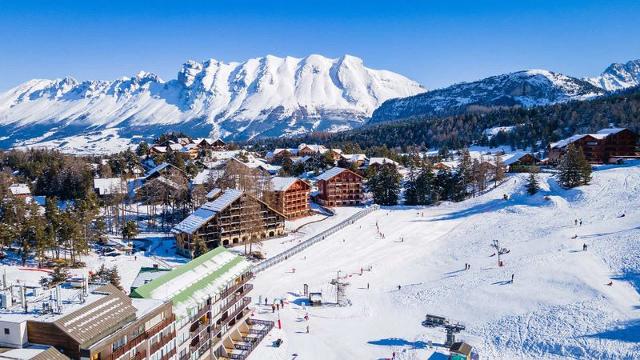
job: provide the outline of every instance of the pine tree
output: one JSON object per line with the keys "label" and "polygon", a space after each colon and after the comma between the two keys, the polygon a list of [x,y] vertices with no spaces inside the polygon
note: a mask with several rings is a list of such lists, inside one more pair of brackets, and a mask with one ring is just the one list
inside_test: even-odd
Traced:
{"label": "pine tree", "polygon": [[536,174],[532,172],[533,173],[530,173],[526,187],[527,192],[529,195],[533,195],[537,193],[540,189]]}
{"label": "pine tree", "polygon": [[123,290],[123,288],[121,284],[121,278],[119,274],[117,266],[114,266],[109,272],[108,278],[109,282],[117,288],[121,290]]}
{"label": "pine tree", "polygon": [[591,166],[586,159],[581,147],[577,147],[570,143],[567,147],[565,155],[563,156],[559,165],[559,181],[562,186],[566,188],[571,188],[582,185],[585,185],[589,183],[591,179]]}
{"label": "pine tree", "polygon": [[193,253],[194,258],[196,258],[208,252],[209,250],[205,242],[202,237],[198,235],[194,235],[193,241],[194,251],[194,255]]}
{"label": "pine tree", "polygon": [[398,202],[400,191],[400,183],[402,178],[393,164],[384,164],[380,167],[379,171],[368,180],[368,185],[370,190],[373,194],[374,202],[381,205],[396,205]]}
{"label": "pine tree", "polygon": [[124,225],[122,229],[122,238],[129,241],[135,238],[138,234],[138,230],[135,221],[131,220],[128,220]]}

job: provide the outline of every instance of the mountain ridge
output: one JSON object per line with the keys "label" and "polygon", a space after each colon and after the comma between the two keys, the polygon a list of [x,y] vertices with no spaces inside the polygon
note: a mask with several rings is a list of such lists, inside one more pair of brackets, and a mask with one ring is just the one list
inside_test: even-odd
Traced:
{"label": "mountain ridge", "polygon": [[314,54],[303,58],[267,56],[244,61],[227,63],[213,59],[200,62],[191,60],[184,63],[178,72],[176,79],[165,81],[155,74],[142,71],[131,77],[122,77],[113,81],[97,80],[78,81],[71,77],[53,80],[33,79],[0,94],[0,131],[10,135],[0,138],[0,146],[27,145],[37,142],[50,141],[87,132],[118,128],[120,135],[129,136],[135,132],[148,137],[172,127],[178,130],[186,127],[202,136],[218,136],[229,139],[243,140],[261,136],[277,136],[314,131],[335,131],[356,126],[364,122],[378,105],[386,99],[411,95],[426,91],[419,83],[390,71],[366,68],[362,59],[349,55],[333,59]]}

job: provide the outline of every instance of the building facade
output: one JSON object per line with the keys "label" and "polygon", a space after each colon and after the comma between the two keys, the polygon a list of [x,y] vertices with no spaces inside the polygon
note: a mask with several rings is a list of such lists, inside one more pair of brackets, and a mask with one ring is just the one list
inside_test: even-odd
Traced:
{"label": "building facade", "polygon": [[303,180],[293,177],[274,177],[272,180],[272,190],[274,194],[274,208],[285,216],[286,219],[293,219],[309,215],[310,211],[310,196],[311,186]]}
{"label": "building facade", "polygon": [[567,147],[571,144],[581,148],[587,161],[594,164],[614,162],[618,158],[638,157],[638,135],[630,130],[623,128],[610,128],[603,129],[594,134],[578,134],[549,145],[548,152],[549,163],[558,164],[566,152]]}
{"label": "building facade", "polygon": [[253,287],[249,282],[253,277],[250,263],[245,259],[228,251],[223,247],[219,247],[182,266],[161,275],[156,279],[132,291],[131,296],[137,298],[154,299],[162,301],[171,301],[176,318],[176,328],[177,338],[176,349],[179,360],[223,359],[246,359],[273,326],[272,322],[263,321],[252,318],[251,299],[248,295]]}
{"label": "building facade", "polygon": [[191,257],[195,255],[195,243],[198,238],[202,239],[210,250],[220,246],[229,246],[247,242],[253,239],[264,239],[284,235],[285,231],[284,226],[285,216],[257,198],[238,190],[229,189],[224,191],[220,191],[215,194],[215,198],[203,205],[177,225],[172,230],[176,238],[178,252],[184,256]]}
{"label": "building facade", "polygon": [[319,193],[318,200],[321,205],[330,207],[347,206],[354,206],[361,205],[364,200],[363,177],[350,170],[338,167],[335,167],[316,177]]}

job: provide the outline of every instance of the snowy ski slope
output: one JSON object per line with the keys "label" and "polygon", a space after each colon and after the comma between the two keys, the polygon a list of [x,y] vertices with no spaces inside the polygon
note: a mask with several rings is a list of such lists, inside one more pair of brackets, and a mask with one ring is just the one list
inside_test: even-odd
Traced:
{"label": "snowy ski slope", "polygon": [[[640,163],[619,167],[602,167],[596,171],[591,186],[564,191],[547,175],[541,175],[542,192],[532,197],[527,196],[524,189],[526,175],[515,175],[495,190],[464,202],[424,208],[393,208],[378,211],[322,242],[257,276],[253,298],[285,298],[289,303],[279,314],[284,330],[275,329],[251,356],[250,360],[293,359],[386,359],[395,351],[398,359],[445,359],[448,352],[441,347],[428,348],[429,340],[435,345],[444,343],[444,331],[423,328],[420,324],[426,313],[439,314],[464,323],[468,329],[458,336],[475,346],[483,359],[636,359],[640,350],[640,210]],[[335,292],[329,282],[340,270],[350,284],[346,292],[352,306],[307,308],[300,294],[305,283],[314,291],[323,291],[325,301],[335,301]],[[504,257],[505,267],[498,267],[490,244],[495,238],[512,251]],[[258,306],[256,316],[277,320],[270,307]],[[279,337],[285,341],[281,347],[275,348],[270,343]],[[386,237],[377,235],[376,222]],[[511,195],[510,201],[501,200],[504,193]],[[573,224],[575,219],[583,219],[583,226]],[[464,270],[465,263],[471,264],[471,270]],[[588,245],[588,251],[582,251],[583,242]],[[308,311],[309,323],[302,319]]]}

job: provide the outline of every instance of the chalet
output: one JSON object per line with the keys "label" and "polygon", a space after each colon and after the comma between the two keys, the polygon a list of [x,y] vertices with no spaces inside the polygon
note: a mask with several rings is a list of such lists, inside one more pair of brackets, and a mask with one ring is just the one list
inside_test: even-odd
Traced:
{"label": "chalet", "polygon": [[289,158],[297,157],[298,155],[298,149],[296,148],[291,148],[287,149],[283,148],[276,148],[274,151],[267,153],[266,158],[270,161],[279,161],[283,159],[288,157]]}
{"label": "chalet", "polygon": [[127,193],[127,182],[121,178],[117,177],[118,178],[97,178],[93,180],[93,187],[98,196],[103,197],[117,195],[122,195]]}
{"label": "chalet", "polygon": [[578,134],[551,144],[548,146],[548,154],[549,162],[556,165],[564,155],[569,144],[576,146],[581,148],[587,160],[591,163],[609,163],[621,158],[638,157],[638,135],[628,129],[620,128],[603,129],[593,134]]}
{"label": "chalet", "polygon": [[352,165],[358,168],[363,166],[366,162],[367,158],[365,154],[342,154],[342,160],[343,160]]}
{"label": "chalet", "polygon": [[271,189],[274,194],[274,208],[281,213],[288,219],[293,219],[309,215],[310,209],[309,203],[311,186],[306,182],[300,179],[293,177],[275,177],[271,179]]}
{"label": "chalet", "polygon": [[397,168],[400,167],[398,163],[392,160],[385,157],[371,157],[366,163],[367,168],[372,168],[377,170],[381,167],[386,164],[388,164],[392,165]]}
{"label": "chalet", "polygon": [[448,171],[452,170],[455,166],[456,165],[452,162],[437,162],[433,164],[433,169],[436,171]]}
{"label": "chalet", "polygon": [[254,319],[249,294],[253,287],[250,282],[253,277],[251,264],[245,258],[232,253],[223,247],[218,247],[183,265],[168,271],[154,272],[158,276],[130,292],[132,297],[162,301],[171,301],[176,318],[175,332],[180,340],[176,345],[176,359],[246,359],[257,344],[261,342],[273,326],[273,322]]}
{"label": "chalet", "polygon": [[195,252],[195,240],[200,237],[210,249],[222,246],[229,246],[250,241],[257,238],[262,239],[283,235],[285,231],[284,226],[285,216],[262,201],[239,190],[230,189],[218,192],[213,200],[206,203],[172,229],[175,236],[179,253],[188,257],[193,257]]}
{"label": "chalet", "polygon": [[168,147],[164,146],[155,145],[151,147],[150,148],[149,150],[151,155],[162,155],[166,153],[167,152],[167,148]]}
{"label": "chalet", "polygon": [[328,207],[343,206],[349,206],[362,205],[364,198],[363,181],[363,177],[350,170],[338,167],[335,167],[328,170],[316,178],[319,191],[318,200],[320,204]]}
{"label": "chalet", "polygon": [[198,146],[198,148],[207,150],[213,150],[217,151],[226,149],[226,144],[223,140],[219,139],[205,138],[199,138],[201,139],[197,139],[193,142]]}
{"label": "chalet", "polygon": [[503,164],[507,167],[508,172],[537,172],[539,169],[538,164],[539,166],[540,161],[535,155],[527,152],[519,152],[514,154],[503,160]]}
{"label": "chalet", "polygon": [[329,156],[335,161],[339,161],[342,157],[343,151],[340,149],[329,149]]}
{"label": "chalet", "polygon": [[328,150],[325,146],[321,145],[309,144],[300,144],[298,147],[298,151],[297,155],[300,156],[310,156],[316,154],[323,154],[327,152]]}
{"label": "chalet", "polygon": [[17,183],[9,186],[9,190],[14,197],[26,199],[30,197],[31,193],[30,189],[28,185],[23,183]]}

